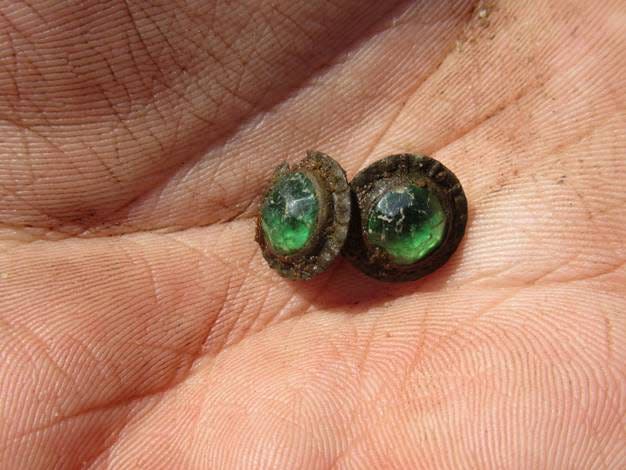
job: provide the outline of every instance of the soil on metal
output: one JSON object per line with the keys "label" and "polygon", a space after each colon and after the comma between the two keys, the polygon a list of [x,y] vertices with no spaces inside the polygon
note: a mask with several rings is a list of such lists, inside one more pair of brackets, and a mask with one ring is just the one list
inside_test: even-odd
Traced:
{"label": "soil on metal", "polygon": [[344,171],[338,163],[329,156],[317,151],[309,151],[304,159],[291,167],[286,163],[281,164],[276,170],[263,199],[265,199],[275,182],[287,173],[301,172],[307,175],[314,184],[320,207],[315,230],[306,246],[294,254],[285,255],[274,252],[271,246],[266,240],[261,225],[261,213],[257,216],[256,240],[261,247],[263,255],[270,266],[288,279],[308,279],[326,270],[340,252],[346,239],[351,212],[350,189]]}
{"label": "soil on metal", "polygon": [[[444,264],[452,255],[458,246],[464,234],[467,221],[467,201],[460,183],[454,174],[438,161],[426,156],[410,154],[401,154],[387,157],[374,163],[357,174],[350,184],[352,191],[352,212],[348,237],[344,245],[343,254],[358,268],[366,274],[381,281],[396,282],[412,281],[429,274]],[[406,265],[395,264],[382,248],[368,243],[365,222],[372,207],[387,190],[408,183],[427,187],[436,194],[442,203],[446,219],[446,226],[444,238],[438,248],[425,258],[412,264]]]}

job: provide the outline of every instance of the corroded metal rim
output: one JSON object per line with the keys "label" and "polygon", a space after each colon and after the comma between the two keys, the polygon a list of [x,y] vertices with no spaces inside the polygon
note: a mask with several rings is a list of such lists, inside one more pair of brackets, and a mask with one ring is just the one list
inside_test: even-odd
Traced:
{"label": "corroded metal rim", "polygon": [[[352,213],[348,237],[342,252],[355,266],[366,274],[380,280],[392,282],[399,282],[415,280],[432,272],[444,264],[452,255],[458,246],[464,234],[467,221],[467,201],[460,182],[453,173],[438,161],[427,156],[410,154],[401,154],[387,157],[374,163],[358,173],[350,183],[352,191]],[[407,265],[396,264],[382,248],[368,243],[365,222],[371,209],[382,193],[391,188],[406,183],[413,183],[419,186],[427,187],[436,194],[441,201],[446,218],[446,227],[443,241],[431,254],[415,263]]]}
{"label": "corroded metal rim", "polygon": [[301,172],[307,175],[313,183],[319,203],[319,210],[316,229],[305,247],[294,254],[286,255],[274,252],[265,238],[261,225],[261,213],[257,216],[256,239],[268,264],[284,277],[291,279],[308,279],[326,270],[342,249],[347,236],[351,212],[350,188],[344,171],[339,164],[327,155],[316,151],[309,151],[304,159],[291,167],[285,162],[277,168],[262,200],[266,198],[277,180],[289,173]]}

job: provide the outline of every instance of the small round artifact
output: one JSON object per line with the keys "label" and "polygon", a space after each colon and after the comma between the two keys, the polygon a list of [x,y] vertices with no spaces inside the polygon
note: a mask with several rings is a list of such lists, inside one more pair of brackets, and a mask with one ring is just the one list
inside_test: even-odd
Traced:
{"label": "small round artifact", "polygon": [[318,151],[309,151],[304,159],[291,167],[286,163],[281,164],[275,171],[269,187],[263,197],[257,220],[256,239],[268,264],[283,276],[290,279],[308,279],[326,270],[341,250],[347,235],[351,211],[350,189],[343,169],[330,157]]}
{"label": "small round artifact", "polygon": [[414,280],[432,272],[445,263],[455,251],[464,234],[467,218],[467,201],[461,185],[455,175],[438,161],[426,156],[410,154],[401,154],[387,157],[374,163],[357,174],[350,184],[353,196],[352,213],[348,238],[344,246],[344,254],[365,274],[384,281],[397,282]]}

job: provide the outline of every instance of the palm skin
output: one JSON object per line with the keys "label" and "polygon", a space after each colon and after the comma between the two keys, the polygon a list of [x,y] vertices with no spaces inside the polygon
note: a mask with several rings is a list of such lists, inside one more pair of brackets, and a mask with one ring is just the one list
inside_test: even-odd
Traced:
{"label": "palm skin", "polygon": [[[622,1],[391,2],[261,0],[164,2],[60,2],[38,1],[0,2],[0,153],[0,468],[240,468],[622,468],[626,463],[626,286],[626,97],[626,3]],[[415,284],[389,285],[367,279],[343,260],[309,283],[286,281],[267,268],[254,241],[254,213],[264,186],[278,162],[299,160],[310,147],[332,154],[351,176],[373,160],[409,150],[434,155],[459,176],[471,204],[468,231],[460,249],[444,268]]]}

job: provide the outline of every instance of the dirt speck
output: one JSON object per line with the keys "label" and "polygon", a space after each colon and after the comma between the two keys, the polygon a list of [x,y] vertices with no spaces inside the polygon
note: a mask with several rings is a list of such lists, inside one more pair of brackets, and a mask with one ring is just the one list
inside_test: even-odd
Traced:
{"label": "dirt speck", "polygon": [[489,26],[490,22],[489,18],[493,9],[493,4],[486,2],[481,1],[478,6],[476,10],[476,16],[478,20],[478,26],[485,28]]}
{"label": "dirt speck", "polygon": [[[492,16],[496,8],[495,0],[480,0],[472,11],[471,15],[460,36],[456,41],[455,45],[458,52],[463,52],[466,45],[472,45],[477,43],[481,37],[485,37],[490,40],[495,39],[495,32],[490,27],[492,23]],[[488,30],[484,33],[481,31]]]}

